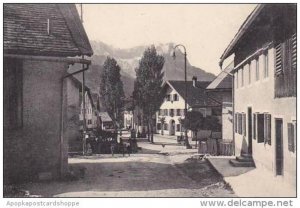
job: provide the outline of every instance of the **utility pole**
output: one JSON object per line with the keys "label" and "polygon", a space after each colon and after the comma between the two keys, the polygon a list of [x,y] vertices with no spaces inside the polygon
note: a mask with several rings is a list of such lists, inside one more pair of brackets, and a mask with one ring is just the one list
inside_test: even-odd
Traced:
{"label": "utility pole", "polygon": [[[185,89],[185,107],[184,112],[185,120],[187,117],[187,98],[188,100],[187,93],[187,62],[186,64],[187,56],[186,49],[184,45],[180,44],[179,44],[174,47],[173,56],[174,60],[176,57],[175,51],[177,47],[181,46],[184,50],[184,73]],[[186,148],[188,149],[192,148],[191,147],[188,140],[187,128],[185,128],[185,140]]]}
{"label": "utility pole", "polygon": [[[83,70],[82,77],[82,95],[83,111],[83,155],[85,155],[86,151],[86,114],[85,97],[85,73]],[[82,25],[83,23],[83,6],[84,5],[80,4],[80,10],[81,14],[80,14]],[[84,64],[82,64],[82,69],[84,69]],[[84,55],[82,55],[82,59],[84,59]]]}

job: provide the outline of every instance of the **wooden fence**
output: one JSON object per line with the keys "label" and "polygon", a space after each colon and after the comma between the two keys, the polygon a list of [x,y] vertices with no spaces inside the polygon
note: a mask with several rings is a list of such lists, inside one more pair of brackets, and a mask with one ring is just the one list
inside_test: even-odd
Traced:
{"label": "wooden fence", "polygon": [[233,154],[233,143],[231,140],[213,139],[209,139],[205,141],[200,141],[199,144],[198,149],[198,153],[203,154],[217,155],[232,156]]}
{"label": "wooden fence", "polygon": [[198,153],[203,154],[218,155],[222,155],[229,156],[233,155],[233,144],[232,140],[223,140],[222,137],[222,133],[220,132],[213,132],[209,130],[201,130],[195,135],[196,137],[192,140],[196,140],[196,145],[199,141],[198,149]]}

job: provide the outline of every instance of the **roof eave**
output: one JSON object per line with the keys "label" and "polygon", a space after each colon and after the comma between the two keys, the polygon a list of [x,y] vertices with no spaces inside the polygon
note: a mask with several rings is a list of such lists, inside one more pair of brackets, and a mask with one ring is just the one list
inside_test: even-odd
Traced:
{"label": "roof eave", "polygon": [[236,45],[241,38],[247,31],[249,27],[256,18],[261,11],[265,6],[265,4],[259,4],[253,11],[249,16],[244,22],[240,28],[237,33],[227,47],[220,58],[220,65],[222,65],[223,61],[233,53],[233,50]]}

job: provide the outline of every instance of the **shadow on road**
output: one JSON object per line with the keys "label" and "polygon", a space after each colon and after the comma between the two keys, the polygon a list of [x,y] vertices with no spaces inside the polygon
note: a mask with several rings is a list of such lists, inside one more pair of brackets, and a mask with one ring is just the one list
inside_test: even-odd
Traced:
{"label": "shadow on road", "polygon": [[[91,192],[121,192],[144,191],[178,189],[199,189],[217,182],[222,182],[222,177],[215,172],[213,168],[211,168],[207,162],[201,163],[193,163],[187,162],[176,165],[181,171],[178,171],[172,164],[165,164],[158,162],[131,161],[129,162],[120,162],[116,163],[112,162],[100,163],[102,162],[89,163],[80,163],[70,164],[74,168],[85,168],[85,174],[84,178],[77,181],[57,182],[48,182],[27,184],[27,188],[31,194],[41,195],[44,197],[49,197],[57,195],[68,196],[68,194],[76,193],[77,198],[81,196],[80,193]],[[189,177],[182,177],[182,171],[188,176]],[[203,195],[200,191],[198,197],[203,197]],[[183,197],[180,195],[176,196],[176,191],[175,193],[175,197]],[[198,182],[193,182],[190,178],[191,178]]]}

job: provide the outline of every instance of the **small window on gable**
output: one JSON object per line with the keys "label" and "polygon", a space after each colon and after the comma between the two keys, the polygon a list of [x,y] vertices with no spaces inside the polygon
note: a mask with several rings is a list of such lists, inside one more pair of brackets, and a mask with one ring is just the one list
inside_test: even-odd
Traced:
{"label": "small window on gable", "polygon": [[178,99],[178,95],[176,94],[173,95],[173,100],[176,101],[180,100]]}

